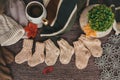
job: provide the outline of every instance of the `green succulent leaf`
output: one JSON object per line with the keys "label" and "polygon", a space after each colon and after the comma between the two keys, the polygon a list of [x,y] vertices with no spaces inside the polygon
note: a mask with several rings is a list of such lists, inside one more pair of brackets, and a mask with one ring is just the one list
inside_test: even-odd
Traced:
{"label": "green succulent leaf", "polygon": [[111,8],[108,7],[104,5],[99,5],[94,7],[89,11],[88,16],[89,23],[92,29],[96,31],[105,31],[109,29],[112,25],[114,21],[114,15],[111,9]]}

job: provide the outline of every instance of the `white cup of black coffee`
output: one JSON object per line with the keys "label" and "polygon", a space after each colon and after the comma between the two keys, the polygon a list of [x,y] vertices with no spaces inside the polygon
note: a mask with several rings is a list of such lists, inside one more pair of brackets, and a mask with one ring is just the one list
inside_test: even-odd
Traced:
{"label": "white cup of black coffee", "polygon": [[27,4],[29,5],[27,5],[25,10],[26,16],[30,22],[31,22],[38,25],[38,28],[41,28],[43,24],[47,25],[48,23],[47,18],[46,20],[47,13],[45,7],[43,6],[44,5],[37,1],[33,1],[29,3]]}

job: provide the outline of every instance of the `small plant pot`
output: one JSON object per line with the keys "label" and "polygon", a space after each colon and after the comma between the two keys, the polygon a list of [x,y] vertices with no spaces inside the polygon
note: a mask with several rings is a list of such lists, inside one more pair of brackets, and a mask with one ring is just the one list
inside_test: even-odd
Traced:
{"label": "small plant pot", "polygon": [[[81,14],[79,21],[81,29],[83,30],[83,27],[87,25],[85,24],[88,24],[88,12],[94,7],[100,5],[98,4],[93,4],[95,5],[91,5],[85,8]],[[100,32],[102,31],[96,31],[96,38],[100,38],[105,36],[109,34],[111,31],[113,26],[116,26],[116,21],[114,20],[113,24],[108,30],[104,31]]]}

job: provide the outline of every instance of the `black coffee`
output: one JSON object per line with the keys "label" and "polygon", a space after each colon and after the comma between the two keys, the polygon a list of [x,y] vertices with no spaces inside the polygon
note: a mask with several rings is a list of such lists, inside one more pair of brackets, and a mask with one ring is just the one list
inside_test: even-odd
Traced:
{"label": "black coffee", "polygon": [[34,4],[29,5],[27,9],[27,11],[28,15],[34,18],[36,18],[40,16],[41,16],[42,12],[43,14],[43,10],[42,6],[36,3],[32,3]]}

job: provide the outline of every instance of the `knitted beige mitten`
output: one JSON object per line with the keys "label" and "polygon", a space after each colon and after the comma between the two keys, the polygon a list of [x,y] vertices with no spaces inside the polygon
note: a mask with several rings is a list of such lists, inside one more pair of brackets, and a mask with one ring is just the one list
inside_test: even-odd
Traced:
{"label": "knitted beige mitten", "polygon": [[90,59],[91,53],[89,51],[80,40],[79,41],[73,42],[74,46],[75,54],[75,62],[76,66],[78,69],[82,69],[86,68],[86,67],[88,63],[89,57]]}
{"label": "knitted beige mitten", "polygon": [[60,51],[50,39],[46,40],[48,41],[45,41],[46,55],[45,59],[45,63],[49,66],[54,65],[56,62],[59,55]]}
{"label": "knitted beige mitten", "polygon": [[60,48],[60,57],[59,58],[61,63],[64,64],[68,64],[70,62],[71,58],[74,53],[74,49],[68,42],[63,39],[59,40],[61,41],[57,41],[58,44]]}
{"label": "knitted beige mitten", "polygon": [[45,47],[44,43],[42,43],[36,42],[36,45],[35,52],[30,59],[29,61],[28,59],[28,65],[32,67],[33,67],[39,64],[44,62],[44,47],[45,49],[44,45]]}
{"label": "knitted beige mitten", "polygon": [[79,39],[80,40],[83,42],[86,47],[90,50],[91,54],[95,57],[101,57],[102,55],[103,49],[102,51],[101,45],[101,41],[98,39],[97,39],[90,37],[86,37],[85,35],[81,35]]}
{"label": "knitted beige mitten", "polygon": [[27,61],[31,58],[32,54],[32,52],[33,40],[28,39],[24,39],[23,43],[23,47],[21,51],[15,56],[15,62],[19,64],[23,63],[23,62]]}

